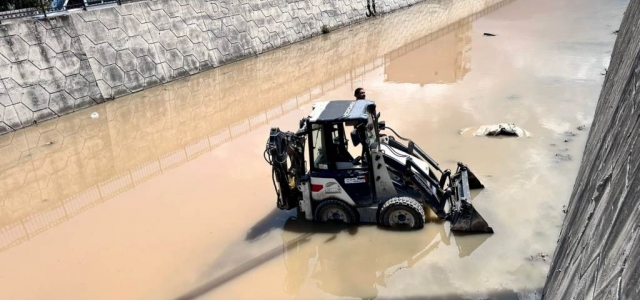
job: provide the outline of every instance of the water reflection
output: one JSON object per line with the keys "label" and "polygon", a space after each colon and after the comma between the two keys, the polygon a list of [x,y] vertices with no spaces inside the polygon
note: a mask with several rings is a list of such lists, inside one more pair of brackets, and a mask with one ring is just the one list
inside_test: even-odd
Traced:
{"label": "water reflection", "polygon": [[[457,247],[459,257],[468,257],[493,235],[487,234],[478,234],[471,236],[455,234],[445,229],[445,225],[441,223],[432,223],[419,231],[396,231],[372,225],[351,226],[313,222],[298,219],[289,213],[273,210],[253,226],[247,235],[246,241],[261,244],[249,246],[242,242],[231,244],[212,264],[208,269],[205,282],[196,288],[176,298],[181,300],[194,299],[216,290],[233,280],[276,259],[282,259],[286,269],[283,290],[293,298],[304,295],[303,286],[313,285],[332,295],[370,299],[378,298],[378,289],[386,286],[388,279],[401,270],[410,269],[422,262],[434,251],[442,246],[450,247],[453,243]],[[271,235],[271,240],[260,240],[272,232],[280,236],[278,241]],[[449,276],[443,269],[443,276]],[[431,268],[441,268],[438,264]]]}
{"label": "water reflection", "polygon": [[[429,2],[388,18],[382,18],[366,23],[368,30],[357,30],[357,26],[304,42],[172,83],[131,95],[0,137],[0,252],[13,247],[105,201],[171,169],[190,161],[307,103],[338,87],[353,85],[368,72],[382,67],[393,53],[392,62],[440,35],[468,26],[470,20],[497,9],[513,1],[488,0],[481,3],[443,1]],[[100,114],[96,120],[90,117],[92,111]],[[393,52],[400,47],[405,54]]]}
{"label": "water reflection", "polygon": [[[288,245],[283,258],[287,271],[284,290],[295,297],[301,293],[300,288],[308,281],[313,281],[318,288],[332,295],[365,299],[372,299],[378,297],[378,287],[386,287],[386,281],[397,272],[414,267],[440,246],[449,246],[453,237],[442,224],[433,224],[420,231],[410,232],[390,232],[380,228],[376,228],[380,232],[369,232],[363,235],[356,234],[351,230],[340,230],[334,227],[334,233],[329,230],[319,230],[320,225],[298,220],[291,218],[285,223],[282,238],[284,244]],[[468,256],[492,236],[483,234],[471,239],[461,239],[457,244],[460,257]],[[306,232],[315,232],[310,240],[290,242]],[[336,270],[346,270],[343,272],[336,272]]]}
{"label": "water reflection", "polygon": [[409,45],[394,51],[385,56],[386,60],[384,69],[386,82],[419,84],[421,86],[432,83],[454,83],[462,79],[470,71],[471,59],[471,19],[466,22],[462,21],[432,34],[421,41]]}

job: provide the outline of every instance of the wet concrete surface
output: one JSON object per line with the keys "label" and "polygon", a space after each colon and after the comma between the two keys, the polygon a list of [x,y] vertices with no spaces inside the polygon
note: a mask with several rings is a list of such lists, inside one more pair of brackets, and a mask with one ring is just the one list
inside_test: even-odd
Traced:
{"label": "wet concrete surface", "polygon": [[[374,20],[173,83],[133,95],[0,137],[0,289],[5,299],[383,299],[538,299],[562,222],[603,79],[626,1],[492,1],[432,1]],[[270,170],[262,155],[270,126],[294,131],[316,100],[351,99],[354,88],[363,86],[389,126],[414,140],[443,166],[453,168],[457,160],[467,163],[487,187],[473,197],[473,203],[497,233],[490,235],[453,235],[446,224],[434,219],[419,232],[395,232],[372,226],[341,228],[313,225],[291,219],[289,213],[276,210]],[[527,138],[491,138],[460,134],[459,129],[503,122],[514,123],[532,133]]]}
{"label": "wet concrete surface", "polygon": [[619,30],[612,57],[602,89],[583,155],[583,159],[569,203],[566,209],[567,213],[543,291],[544,299],[640,299],[640,249],[638,245],[640,230],[640,206],[638,202],[640,195],[638,169],[640,158],[637,146],[639,119],[635,107],[640,100],[640,93],[635,92],[640,83],[637,73],[640,62],[640,37],[637,33],[640,23],[640,1],[630,1]]}

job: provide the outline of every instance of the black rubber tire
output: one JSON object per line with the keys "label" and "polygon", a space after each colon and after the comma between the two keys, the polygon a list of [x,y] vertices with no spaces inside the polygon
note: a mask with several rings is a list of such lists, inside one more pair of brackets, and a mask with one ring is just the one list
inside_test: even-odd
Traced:
{"label": "black rubber tire", "polygon": [[317,221],[324,222],[322,216],[325,211],[329,209],[336,209],[343,212],[344,216],[346,217],[343,223],[348,224],[353,224],[357,222],[356,216],[351,207],[343,201],[339,200],[335,200],[325,200],[320,203],[317,207],[314,214],[314,219]]}
{"label": "black rubber tire", "polygon": [[[414,199],[407,197],[396,197],[385,202],[381,208],[379,214],[379,224],[387,227],[391,227],[411,229],[420,229],[424,227],[425,219],[425,213],[422,205]],[[413,219],[413,226],[409,226],[409,227],[392,224],[392,214],[395,212],[404,212],[410,214]]]}
{"label": "black rubber tire", "polygon": [[297,207],[296,208],[296,218],[300,220],[305,220],[306,218],[305,212],[302,211],[300,206],[299,206]]}

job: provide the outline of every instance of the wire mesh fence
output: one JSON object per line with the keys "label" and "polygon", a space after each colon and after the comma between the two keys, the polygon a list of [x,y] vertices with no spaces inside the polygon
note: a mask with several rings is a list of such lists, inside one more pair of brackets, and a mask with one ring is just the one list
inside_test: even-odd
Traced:
{"label": "wire mesh fence", "polygon": [[19,18],[29,17],[34,16],[40,14],[42,10],[35,7],[29,7],[31,8],[16,9],[14,10],[0,11],[0,23],[4,20]]}
{"label": "wire mesh fence", "polygon": [[38,17],[45,17],[49,14],[75,10],[80,9],[85,10],[97,8],[97,10],[100,6],[113,5],[118,5],[135,2],[148,1],[150,0],[0,0],[0,24],[5,20],[25,18],[40,16]]}

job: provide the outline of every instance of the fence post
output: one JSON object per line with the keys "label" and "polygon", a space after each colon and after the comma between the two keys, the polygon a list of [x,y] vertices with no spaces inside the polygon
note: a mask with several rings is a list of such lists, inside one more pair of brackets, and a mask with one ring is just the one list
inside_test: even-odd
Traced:
{"label": "fence post", "polygon": [[43,2],[42,1],[44,0],[39,0],[40,6],[41,4],[42,11],[44,15],[45,18],[47,18],[46,10]]}

